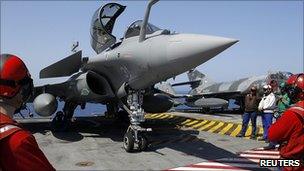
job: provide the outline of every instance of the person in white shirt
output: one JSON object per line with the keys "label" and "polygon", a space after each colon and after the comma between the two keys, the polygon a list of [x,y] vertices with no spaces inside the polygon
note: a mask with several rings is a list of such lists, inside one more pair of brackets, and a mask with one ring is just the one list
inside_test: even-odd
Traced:
{"label": "person in white shirt", "polygon": [[264,95],[259,104],[258,109],[258,110],[262,112],[262,122],[264,131],[263,134],[263,138],[259,140],[265,140],[265,142],[269,142],[268,139],[268,130],[272,123],[274,111],[276,107],[276,99],[274,94],[272,91],[272,87],[269,85],[263,85]]}

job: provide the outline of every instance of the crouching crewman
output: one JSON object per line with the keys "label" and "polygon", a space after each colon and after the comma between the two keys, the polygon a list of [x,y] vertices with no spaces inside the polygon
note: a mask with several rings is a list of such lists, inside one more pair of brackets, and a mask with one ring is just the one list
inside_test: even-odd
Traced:
{"label": "crouching crewman", "polygon": [[55,170],[40,149],[33,135],[29,132],[25,130],[13,119],[13,115],[19,112],[20,108],[29,98],[33,90],[33,83],[27,68],[21,59],[16,56],[8,54],[2,54],[0,58],[0,170],[5,171],[50,171]]}
{"label": "crouching crewman", "polygon": [[287,109],[277,121],[269,128],[269,132],[268,137],[270,141],[274,141],[280,143],[280,154],[283,159],[287,159],[300,160],[302,164],[298,167],[285,167],[284,170],[295,170],[304,171],[303,159],[304,161],[304,74],[292,75],[287,81],[288,90],[287,90],[289,98],[291,99],[292,103],[295,103],[295,105]]}

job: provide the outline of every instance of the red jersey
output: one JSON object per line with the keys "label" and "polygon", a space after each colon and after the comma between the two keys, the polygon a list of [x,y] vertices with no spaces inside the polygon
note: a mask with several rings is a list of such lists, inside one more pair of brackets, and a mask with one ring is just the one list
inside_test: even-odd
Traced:
{"label": "red jersey", "polygon": [[43,153],[40,149],[33,135],[29,132],[21,128],[19,124],[6,115],[0,113],[0,129],[1,127],[0,136],[0,170],[7,171],[39,171],[43,170],[46,171],[51,171],[55,170],[49,162]]}

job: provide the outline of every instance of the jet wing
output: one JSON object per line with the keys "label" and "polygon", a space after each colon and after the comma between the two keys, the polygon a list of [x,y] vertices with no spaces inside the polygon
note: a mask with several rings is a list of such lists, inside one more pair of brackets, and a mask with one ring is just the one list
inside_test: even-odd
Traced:
{"label": "jet wing", "polygon": [[58,77],[69,76],[73,74],[74,73],[78,72],[82,64],[81,58],[82,56],[82,51],[79,51],[75,53],[53,64],[45,68],[40,71],[40,78],[49,78]]}

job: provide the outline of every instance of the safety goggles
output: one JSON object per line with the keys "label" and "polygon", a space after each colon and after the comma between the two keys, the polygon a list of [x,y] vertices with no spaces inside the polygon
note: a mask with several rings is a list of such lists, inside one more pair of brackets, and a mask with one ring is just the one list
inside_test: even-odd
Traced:
{"label": "safety goggles", "polygon": [[23,101],[27,101],[32,94],[33,92],[33,80],[29,77],[27,76],[22,79],[17,81],[13,80],[0,79],[0,85],[9,86],[7,87],[17,88],[15,87],[19,86],[21,87],[20,89],[23,100]]}

